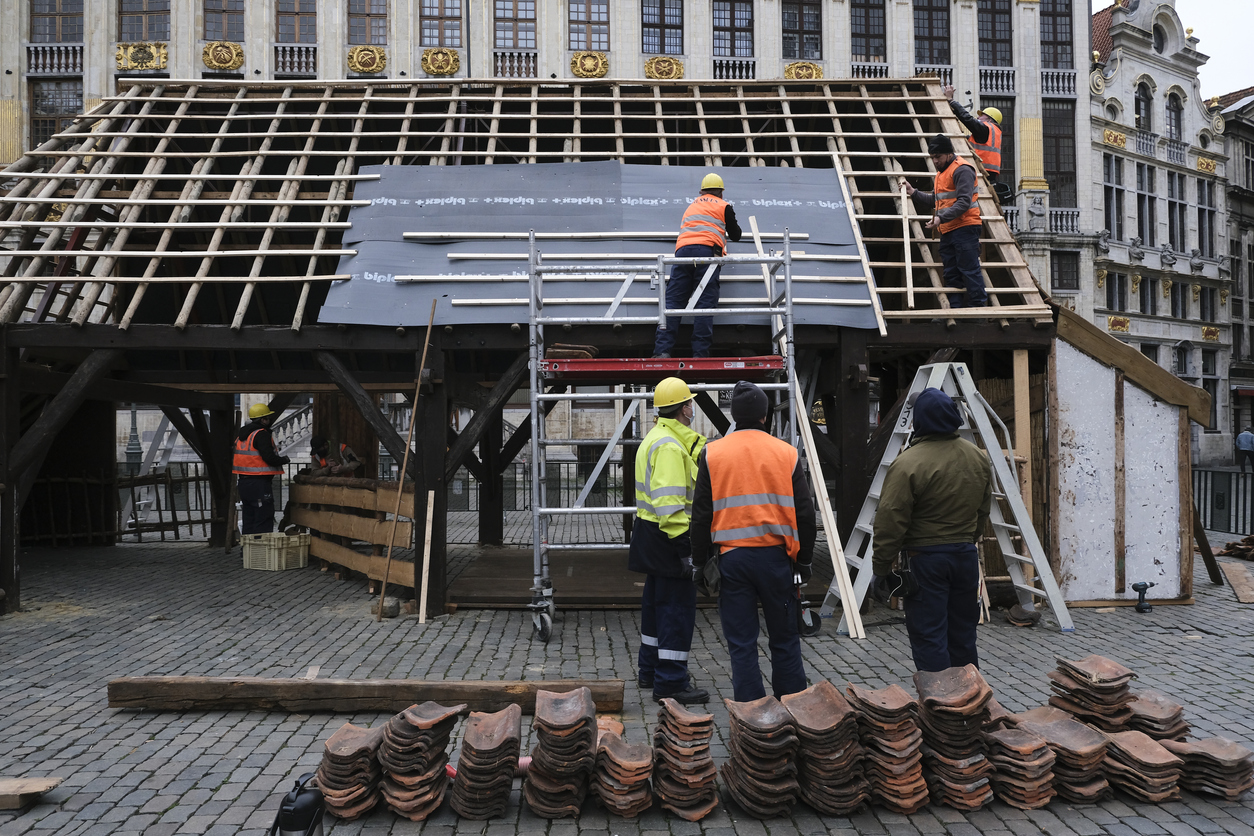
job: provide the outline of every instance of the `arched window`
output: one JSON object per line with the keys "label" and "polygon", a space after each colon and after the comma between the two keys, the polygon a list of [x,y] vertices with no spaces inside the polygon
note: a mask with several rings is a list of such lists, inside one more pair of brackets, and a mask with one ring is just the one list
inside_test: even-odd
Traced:
{"label": "arched window", "polygon": [[1166,110],[1166,132],[1169,139],[1176,140],[1182,140],[1183,106],[1180,97],[1174,93],[1168,95]]}
{"label": "arched window", "polygon": [[1135,98],[1135,128],[1148,132],[1152,131],[1152,95],[1148,83],[1142,82],[1137,87]]}
{"label": "arched window", "polygon": [[1153,42],[1153,48],[1156,53],[1162,54],[1166,47],[1166,32],[1162,26],[1157,24],[1153,26],[1152,36]]}

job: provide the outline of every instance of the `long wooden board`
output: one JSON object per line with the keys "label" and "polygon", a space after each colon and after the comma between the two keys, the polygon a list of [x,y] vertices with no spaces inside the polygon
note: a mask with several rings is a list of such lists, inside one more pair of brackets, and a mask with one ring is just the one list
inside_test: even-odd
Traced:
{"label": "long wooden board", "polygon": [[[291,494],[293,503],[328,505],[391,513],[395,508],[395,490],[387,492],[358,488],[331,485],[297,484],[292,485]],[[403,496],[400,513],[402,517],[413,518],[415,511],[414,496],[413,492],[406,492]]]}
{"label": "long wooden board", "polygon": [[[305,508],[297,507],[292,509],[292,520],[295,524],[324,533],[331,534],[373,544],[386,545],[392,522],[327,511],[314,511]],[[412,522],[402,520],[397,527],[397,542],[407,543],[412,541]]]}
{"label": "long wooden board", "polygon": [[1219,566],[1234,592],[1239,603],[1248,604],[1254,603],[1254,580],[1251,576],[1248,569],[1244,564],[1232,562],[1220,562]]}
{"label": "long wooden board", "polygon": [[[311,556],[365,575],[372,580],[383,580],[386,560],[385,556],[363,554],[327,540],[313,537],[310,542],[310,552]],[[413,569],[394,568],[401,565],[412,567],[412,561],[401,560],[393,556],[394,569],[389,579],[390,586],[401,587],[410,587],[404,580],[413,578]]]}
{"label": "long wooden board", "polygon": [[533,713],[537,690],[567,692],[586,685],[590,690],[599,711],[622,711],[624,702],[624,681],[620,679],[598,680],[565,679],[561,680],[440,681],[422,680],[319,680],[248,677],[155,676],[118,678],[107,683],[109,707],[169,711],[206,710],[281,710],[296,713],[381,711],[398,712],[414,704],[429,700],[446,705],[465,703],[470,710],[492,712],[517,703],[525,713]]}
{"label": "long wooden board", "polygon": [[16,778],[0,777],[0,810],[17,810],[35,801],[41,795],[59,786],[65,779],[57,777]]}

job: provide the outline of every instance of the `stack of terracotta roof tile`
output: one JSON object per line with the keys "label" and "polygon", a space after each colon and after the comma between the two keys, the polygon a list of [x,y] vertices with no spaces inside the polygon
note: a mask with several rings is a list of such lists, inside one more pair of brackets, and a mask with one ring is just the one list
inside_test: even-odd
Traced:
{"label": "stack of terracotta roof tile", "polygon": [[322,762],[316,774],[317,784],[323,795],[326,809],[333,815],[344,820],[352,820],[358,818],[375,807],[380,798],[379,783],[382,774],[377,755],[383,738],[384,728],[367,729],[346,723],[337,730],[325,744]]}
{"label": "stack of terracotta roof tile", "polygon": [[699,821],[718,806],[718,794],[715,784],[717,772],[709,747],[713,729],[713,715],[692,713],[674,699],[664,698],[660,701],[657,725],[654,732],[654,755],[653,788],[663,807],[688,821]]}
{"label": "stack of terracotta roof tile", "polygon": [[858,713],[829,681],[822,680],[804,691],[784,696],[781,701],[795,720],[800,743],[798,754],[798,779],[802,799],[817,811],[830,815],[847,815],[870,798],[870,786],[863,774],[864,751],[859,741]]}
{"label": "stack of terracotta roof tile", "polygon": [[1242,746],[1224,738],[1213,738],[1189,742],[1162,740],[1161,745],[1183,761],[1183,771],[1179,782],[1182,787],[1191,791],[1207,793],[1220,796],[1230,801],[1237,801],[1241,795],[1254,787],[1254,753]]}
{"label": "stack of terracotta roof tile", "polygon": [[995,768],[991,780],[994,793],[998,799],[1019,809],[1030,810],[1046,806],[1055,796],[1053,766],[1057,758],[1043,737],[1023,729],[988,730],[985,735],[989,758]]}
{"label": "stack of terracotta roof tile", "polygon": [[533,725],[537,738],[537,746],[532,752],[532,760],[523,785],[523,796],[533,812],[544,818],[577,817],[585,800],[595,759],[596,724],[595,707],[590,690],[585,686],[562,694],[545,691],[537,691]]}
{"label": "stack of terracotta roof tile", "polygon": [[1112,792],[1103,772],[1103,763],[1106,757],[1107,739],[1101,732],[1076,720],[1069,714],[1057,708],[1042,706],[1015,716],[1017,728],[1042,736],[1056,756],[1053,768],[1055,790],[1062,799],[1072,804],[1090,804],[1111,796]]}
{"label": "stack of terracotta roof tile", "polygon": [[631,744],[623,740],[620,734],[614,731],[606,731],[600,734],[592,782],[593,789],[608,811],[625,818],[632,818],[648,810],[652,804],[652,793],[650,787],[654,753],[649,744]]}
{"label": "stack of terracotta roof tile", "polygon": [[982,731],[989,718],[988,704],[992,697],[992,690],[973,664],[937,672],[916,672],[913,679],[920,698],[920,720],[923,736],[923,761],[931,799],[963,811],[978,810],[993,799],[993,793],[989,779],[994,767],[987,757]]}
{"label": "stack of terracotta roof tile", "polygon": [[1049,704],[1062,710],[1107,732],[1125,731],[1133,715],[1129,705],[1132,695],[1128,684],[1137,674],[1115,661],[1096,655],[1091,655],[1078,661],[1070,661],[1057,657],[1058,669],[1047,673],[1053,692],[1049,698]]}
{"label": "stack of terracotta roof tile", "polygon": [[918,704],[904,689],[895,684],[880,690],[873,690],[850,684],[845,692],[850,702],[858,711],[861,741],[866,753],[866,772],[871,788],[872,800],[894,812],[905,815],[913,814],[929,802],[928,788],[923,774],[921,750],[922,734],[916,722]]}
{"label": "stack of terracotta roof tile", "polygon": [[988,731],[1013,727],[1013,713],[1004,708],[994,696],[988,701],[988,718],[984,726],[984,730]]}
{"label": "stack of terracotta roof tile", "polygon": [[774,696],[768,696],[748,702],[724,700],[729,712],[730,727],[729,748],[731,757],[720,767],[720,773],[732,796],[745,811],[758,818],[765,819],[787,814],[800,795],[796,760],[799,744],[795,721],[792,716]]}
{"label": "stack of terracotta roof tile", "polygon": [[1183,706],[1152,690],[1132,691],[1132,700],[1129,706],[1132,716],[1128,723],[1128,729],[1140,731],[1157,740],[1183,740],[1189,735],[1190,727],[1183,717]]}
{"label": "stack of terracotta roof tile", "polygon": [[1184,763],[1157,741],[1138,731],[1125,731],[1108,734],[1107,754],[1103,767],[1111,784],[1143,801],[1158,803],[1181,798],[1178,785]]}
{"label": "stack of terracotta roof tile", "polygon": [[503,815],[506,809],[519,759],[521,734],[521,708],[515,703],[500,711],[493,713],[471,712],[463,736],[457,771],[450,795],[450,803],[454,811],[463,818],[481,820]]}
{"label": "stack of terracotta roof tile", "polygon": [[423,821],[442,804],[447,785],[448,743],[459,714],[467,708],[465,704],[449,707],[429,701],[408,708],[391,718],[384,728],[383,741],[377,756],[386,773],[380,786],[384,801],[395,813],[414,821]]}

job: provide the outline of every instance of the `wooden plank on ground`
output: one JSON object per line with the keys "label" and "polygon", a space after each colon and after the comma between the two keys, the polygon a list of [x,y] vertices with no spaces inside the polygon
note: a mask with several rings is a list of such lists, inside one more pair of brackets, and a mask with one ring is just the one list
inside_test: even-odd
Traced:
{"label": "wooden plank on ground", "polygon": [[[390,513],[395,509],[395,491],[385,492],[367,489],[332,485],[295,483],[291,487],[292,502],[299,504],[315,504],[354,508],[370,511],[384,511]],[[402,517],[414,518],[414,493],[406,492],[403,496],[400,513]]]}
{"label": "wooden plank on ground", "polygon": [[1254,603],[1254,580],[1251,576],[1248,569],[1244,564],[1229,562],[1220,562],[1219,566],[1236,595],[1238,602],[1245,604]]}
{"label": "wooden plank on ground", "polygon": [[517,703],[526,714],[534,713],[535,695],[539,689],[563,693],[585,686],[590,689],[599,712],[622,711],[624,700],[624,681],[620,679],[594,680],[532,680],[468,681],[398,680],[281,679],[243,677],[155,676],[118,678],[107,683],[109,707],[169,711],[206,710],[283,710],[295,713],[384,711],[398,712],[414,704],[429,700],[446,705],[466,704],[471,711],[495,712]]}
{"label": "wooden plank on ground", "polygon": [[[315,511],[305,508],[297,507],[292,509],[292,521],[296,524],[319,532],[349,538],[367,543],[383,545],[387,544],[392,522],[328,511]],[[412,542],[412,522],[402,521],[397,526],[397,541],[403,543]]]}
{"label": "wooden plank on ground", "polygon": [[[373,580],[382,580],[385,568],[386,556],[363,554],[325,539],[313,537],[310,542],[310,555],[364,575]],[[408,588],[408,584],[397,580],[394,571],[388,583],[394,586]],[[401,560],[393,557],[393,564],[412,565],[412,561]],[[403,578],[412,578],[413,574],[411,569]]]}
{"label": "wooden plank on ground", "polygon": [[16,778],[0,777],[0,810],[16,810],[31,804],[41,795],[53,789],[62,783],[64,779],[59,777],[46,777]]}

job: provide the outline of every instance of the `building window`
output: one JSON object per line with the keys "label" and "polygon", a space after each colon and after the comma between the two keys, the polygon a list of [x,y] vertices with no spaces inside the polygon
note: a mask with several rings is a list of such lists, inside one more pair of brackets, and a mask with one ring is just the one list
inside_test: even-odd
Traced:
{"label": "building window", "polygon": [[1178,141],[1182,140],[1183,106],[1178,94],[1172,93],[1167,97],[1166,112],[1166,134],[1169,139]]}
{"label": "building window", "polygon": [[1152,47],[1156,53],[1162,54],[1166,47],[1166,33],[1162,26],[1155,24],[1152,30]]}
{"label": "building window", "polygon": [[1142,240],[1144,246],[1156,247],[1156,232],[1157,228],[1156,211],[1156,168],[1137,162],[1136,167],[1137,210],[1137,234]]}
{"label": "building window", "polygon": [[609,47],[608,0],[571,0],[569,7],[569,50],[588,50],[607,51]]}
{"label": "building window", "polygon": [[420,10],[420,38],[422,47],[458,47],[462,46],[461,35],[461,0],[422,0]]}
{"label": "building window", "polygon": [[33,0],[31,8],[31,41],[35,43],[81,43],[84,39],[83,12],[85,0]]}
{"label": "building window", "polygon": [[1216,230],[1216,182],[1198,178],[1197,182],[1198,200],[1197,214],[1198,220],[1198,248],[1202,257],[1209,258],[1215,258]]}
{"label": "building window", "polygon": [[[1235,304],[1239,305],[1245,291],[1244,280],[1245,273],[1244,266],[1241,256],[1241,230],[1237,229],[1229,239],[1229,258],[1232,275],[1232,292],[1236,300]],[[1236,318],[1243,315],[1243,310],[1239,315],[1235,306],[1232,315]]]}
{"label": "building window", "polygon": [[1254,141],[1243,141],[1244,150],[1243,157],[1244,185],[1249,190],[1254,191]]}
{"label": "building window", "polygon": [[642,7],[642,51],[647,54],[679,55],[683,53],[683,0],[644,0]]}
{"label": "building window", "polygon": [[782,5],[783,57],[789,59],[820,60],[822,56],[821,45],[821,3],[810,0],[802,0],[793,3],[786,0]]}
{"label": "building window", "polygon": [[1159,362],[1159,346],[1156,344],[1146,343],[1142,343],[1140,347],[1140,352],[1146,357],[1156,364]]}
{"label": "building window", "polygon": [[915,62],[919,65],[950,65],[949,27],[950,0],[914,0],[915,54]]}
{"label": "building window", "polygon": [[1075,101],[1046,100],[1042,102],[1043,114],[1044,175],[1050,190],[1050,205],[1057,208],[1072,208],[1077,206]]}
{"label": "building window", "polygon": [[204,0],[204,40],[215,41],[222,40],[240,42],[244,41],[244,0]]}
{"label": "building window", "polygon": [[1208,430],[1214,431],[1218,429],[1217,421],[1219,394],[1218,365],[1218,352],[1214,350],[1202,350],[1202,388],[1210,395],[1211,411]]}
{"label": "building window", "polygon": [[348,16],[349,32],[348,43],[353,44],[386,45],[388,24],[387,17],[387,0],[349,0],[349,12]]}
{"label": "building window", "polygon": [[882,63],[886,61],[886,24],[884,0],[852,0],[851,13],[852,57],[853,62],[872,63]]}
{"label": "building window", "polygon": [[1113,239],[1121,241],[1124,237],[1123,231],[1124,213],[1123,160],[1111,154],[1103,154],[1104,211],[1105,229],[1109,230]]}
{"label": "building window", "polygon": [[1187,204],[1186,187],[1186,176],[1181,173],[1167,171],[1167,181],[1168,243],[1176,252],[1184,252],[1187,240],[1186,231],[1186,208]]}
{"label": "building window", "polygon": [[980,67],[1009,67],[1013,65],[1011,26],[1011,0],[979,0],[977,10]]}
{"label": "building window", "polygon": [[495,47],[499,49],[523,49],[532,50],[536,48],[536,0],[495,0]]}
{"label": "building window", "polygon": [[1135,128],[1148,132],[1152,132],[1152,95],[1148,83],[1142,82],[1137,86],[1134,103],[1135,113]]}
{"label": "building window", "polygon": [[83,109],[83,84],[81,79],[32,82],[30,90],[31,123],[31,148],[37,148],[68,127],[73,120]]}
{"label": "building window", "polygon": [[276,40],[280,43],[317,43],[317,0],[277,0],[277,35]]}
{"label": "building window", "polygon": [[1079,290],[1079,252],[1057,251],[1051,251],[1051,286],[1054,291],[1065,290]]}
{"label": "building window", "polygon": [[1158,282],[1153,279],[1143,278],[1139,285],[1140,312],[1145,315],[1157,315],[1158,311]]}
{"label": "building window", "polygon": [[1074,68],[1073,45],[1072,0],[1042,0],[1040,8],[1041,44],[1041,66],[1046,69],[1070,69]]}
{"label": "building window", "polygon": [[754,53],[754,33],[753,6],[751,0],[715,0],[713,8],[714,16],[713,41],[714,55],[718,57],[752,57]]}
{"label": "building window", "polygon": [[1178,376],[1189,376],[1190,372],[1190,349],[1186,346],[1178,346],[1173,349],[1173,367],[1172,371]]}
{"label": "building window", "polygon": [[1190,291],[1187,283],[1176,281],[1171,284],[1170,292],[1171,310],[1171,317],[1181,319],[1187,319],[1189,315],[1189,304],[1188,295]]}
{"label": "building window", "polygon": [[1232,327],[1233,349],[1233,358],[1239,360],[1245,359],[1245,335],[1246,329],[1244,325],[1234,324]]}
{"label": "building window", "polygon": [[1199,320],[1206,322],[1218,322],[1218,290],[1213,287],[1201,287],[1199,295]]}
{"label": "building window", "polygon": [[154,41],[168,41],[170,36],[170,0],[120,0],[119,11],[119,40],[125,42]]}
{"label": "building window", "polygon": [[1105,281],[1106,297],[1106,306],[1108,310],[1123,312],[1128,310],[1128,292],[1127,275],[1122,273],[1109,273]]}

